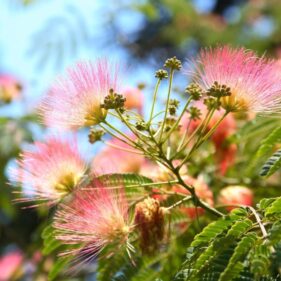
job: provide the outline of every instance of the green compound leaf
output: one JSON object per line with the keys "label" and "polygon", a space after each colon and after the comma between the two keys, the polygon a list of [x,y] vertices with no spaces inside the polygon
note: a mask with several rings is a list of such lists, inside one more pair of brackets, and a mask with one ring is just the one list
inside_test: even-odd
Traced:
{"label": "green compound leaf", "polygon": [[61,243],[57,240],[55,238],[54,229],[51,224],[44,228],[41,236],[43,240],[43,249],[42,251],[43,255],[47,255],[51,254],[54,250],[58,249],[61,245]]}
{"label": "green compound leaf", "polygon": [[279,197],[273,201],[265,211],[265,217],[272,220],[281,219],[281,197]]}
{"label": "green compound leaf", "polygon": [[268,177],[272,175],[274,173],[279,169],[281,168],[281,149],[280,149],[272,155],[266,162],[263,166],[261,170],[260,175],[264,177]]}

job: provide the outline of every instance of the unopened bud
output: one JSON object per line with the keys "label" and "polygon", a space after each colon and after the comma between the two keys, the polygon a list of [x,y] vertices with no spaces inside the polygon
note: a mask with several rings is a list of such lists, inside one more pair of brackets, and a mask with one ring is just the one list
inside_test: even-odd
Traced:
{"label": "unopened bud", "polygon": [[96,142],[101,140],[102,137],[105,133],[105,131],[101,129],[91,129],[89,135],[88,134],[89,142],[92,144]]}
{"label": "unopened bud", "polygon": [[161,79],[159,80],[166,79],[168,78],[168,72],[166,70],[160,69],[157,71],[156,70],[155,77]]}
{"label": "unopened bud", "polygon": [[170,115],[175,115],[179,105],[179,101],[174,99],[172,99],[169,101],[169,105],[168,107]]}
{"label": "unopened bud", "polygon": [[201,113],[200,109],[199,109],[196,107],[191,106],[188,110],[188,111],[190,115],[190,119],[195,120],[199,120],[201,115]]}
{"label": "unopened bud", "polygon": [[221,102],[216,98],[210,97],[205,99],[204,98],[204,103],[208,109],[209,110],[213,109],[211,108],[219,109],[221,105]]}
{"label": "unopened bud", "polygon": [[166,213],[165,208],[161,207],[159,201],[152,198],[148,198],[143,201],[137,204],[135,210],[135,224],[140,233],[140,246],[143,252],[147,253],[151,253],[155,251],[159,246],[164,237],[165,224],[164,223],[164,217]]}
{"label": "unopened bud", "polygon": [[169,68],[176,70],[180,70],[182,66],[181,61],[174,56],[173,58],[170,58],[165,61],[164,67]]}
{"label": "unopened bud", "polygon": [[200,98],[201,98],[203,94],[203,90],[202,89],[199,85],[195,83],[191,83],[185,90],[185,92],[189,94],[192,98],[194,100],[200,100]]}
{"label": "unopened bud", "polygon": [[221,85],[216,81],[215,81],[211,88],[207,91],[207,95],[210,96],[218,98],[229,96],[231,95],[231,89],[225,85]]}
{"label": "unopened bud", "polygon": [[104,102],[101,106],[103,108],[108,110],[109,109],[122,109],[124,106],[126,99],[121,95],[116,93],[115,94],[113,89],[110,89],[109,93],[110,94],[105,97]]}
{"label": "unopened bud", "polygon": [[142,121],[138,122],[136,124],[136,129],[140,131],[144,131],[148,129],[148,127],[146,123]]}

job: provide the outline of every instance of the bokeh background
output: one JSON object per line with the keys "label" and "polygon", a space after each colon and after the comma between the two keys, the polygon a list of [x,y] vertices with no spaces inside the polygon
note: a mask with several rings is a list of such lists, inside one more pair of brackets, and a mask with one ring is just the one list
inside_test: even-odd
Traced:
{"label": "bokeh background", "polygon": [[[48,215],[45,209],[23,209],[12,201],[15,197],[13,188],[8,184],[9,170],[22,147],[50,133],[40,125],[34,112],[55,77],[68,66],[81,59],[94,59],[98,57],[107,57],[128,66],[125,79],[128,87],[146,86],[143,90],[146,99],[150,98],[155,69],[160,68],[166,58],[176,55],[180,59],[185,60],[196,54],[200,48],[223,44],[243,46],[256,50],[260,55],[265,54],[277,58],[281,56],[281,1],[277,0],[175,0],[116,0],[112,1],[72,0],[0,0],[0,77],[9,77],[7,86],[7,80],[0,79],[0,87],[10,87],[18,94],[7,100],[1,100],[0,110],[0,280],[47,280],[46,274],[52,262],[41,258],[40,247],[42,242],[39,234]],[[91,148],[87,143],[82,141],[82,149],[85,155],[92,156],[99,147]],[[83,280],[94,280],[94,274],[85,276]],[[8,278],[4,277],[4,270]]]}

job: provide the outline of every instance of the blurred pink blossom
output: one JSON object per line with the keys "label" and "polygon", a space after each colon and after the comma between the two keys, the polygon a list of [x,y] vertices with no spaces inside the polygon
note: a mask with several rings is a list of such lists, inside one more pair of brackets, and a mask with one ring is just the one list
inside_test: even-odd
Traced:
{"label": "blurred pink blossom", "polygon": [[19,98],[22,90],[22,86],[18,79],[11,75],[7,74],[0,74],[0,101],[5,102],[3,103],[8,103],[14,100]]}
{"label": "blurred pink blossom", "polygon": [[74,192],[73,200],[67,204],[62,203],[54,216],[54,221],[53,225],[56,230],[56,239],[61,240],[64,244],[78,245],[75,249],[64,252],[65,255],[73,255],[74,259],[74,263],[80,261],[82,263],[92,259],[97,256],[104,247],[108,245],[115,245],[113,252],[125,244],[132,227],[129,221],[128,210],[128,205],[123,188],[115,189],[106,188],[97,183]]}
{"label": "blurred pink blossom", "polygon": [[[246,187],[242,186],[229,186],[221,190],[218,198],[218,202],[219,204],[228,205],[244,205],[249,206],[253,205],[253,195],[254,197],[252,190]],[[227,207],[228,211],[236,207]]]}
{"label": "blurred pink blossom", "polygon": [[281,108],[280,102],[281,100],[281,84],[280,75],[277,74],[276,62],[263,57],[259,58],[255,52],[241,48],[232,48],[228,46],[224,46],[211,49],[205,49],[201,51],[198,57],[194,62],[194,69],[188,72],[193,78],[194,82],[198,83],[204,91],[208,91],[216,81],[220,85],[225,85],[230,88],[231,95],[221,98],[222,107],[228,110],[240,112],[241,111],[248,111],[262,114],[280,112]]}
{"label": "blurred pink blossom", "polygon": [[31,150],[24,150],[18,162],[18,168],[13,170],[11,174],[13,182],[24,185],[25,189],[25,193],[32,196],[31,198],[23,198],[22,201],[35,200],[46,200],[51,203],[58,200],[75,188],[81,179],[85,174],[87,167],[79,152],[77,143],[75,139],[65,140],[53,137],[44,142],[35,142]]}
{"label": "blurred pink blossom", "polygon": [[122,92],[122,93],[126,99],[125,107],[128,109],[137,109],[138,112],[141,113],[143,108],[144,98],[142,91],[137,88],[130,87],[126,87]]}
{"label": "blurred pink blossom", "polygon": [[60,129],[77,129],[81,127],[95,125],[101,122],[106,116],[107,111],[101,107],[105,97],[109,94],[109,89],[119,90],[118,73],[118,67],[109,63],[107,60],[99,60],[95,62],[86,61],[77,63],[77,64],[67,70],[67,73],[63,76],[58,77],[57,81],[52,86],[44,100],[39,110],[45,125]]}
{"label": "blurred pink blossom", "polygon": [[97,175],[101,174],[114,173],[137,173],[140,169],[145,159],[142,155],[131,152],[125,151],[127,149],[134,150],[130,146],[117,139],[113,139],[108,143],[118,147],[125,148],[125,150],[120,149],[113,147],[109,145],[104,147],[94,158],[92,162],[91,169],[93,174]]}
{"label": "blurred pink blossom", "polygon": [[23,261],[23,256],[21,252],[17,250],[15,250],[13,251],[8,253],[1,257],[0,258],[0,281],[7,281],[11,280],[12,276],[21,265]]}

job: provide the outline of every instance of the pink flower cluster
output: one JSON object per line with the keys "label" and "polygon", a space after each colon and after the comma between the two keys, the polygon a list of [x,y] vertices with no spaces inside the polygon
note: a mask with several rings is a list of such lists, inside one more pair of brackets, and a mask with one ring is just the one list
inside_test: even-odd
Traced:
{"label": "pink flower cluster", "polygon": [[63,254],[71,254],[77,257],[86,257],[90,260],[96,256],[109,244],[114,244],[118,248],[125,245],[132,227],[129,219],[128,206],[123,189],[116,190],[103,187],[98,183],[94,183],[86,188],[75,191],[74,196],[74,200],[67,204],[62,203],[55,215],[53,225],[56,230],[56,238],[66,244],[80,245],[74,250]]}
{"label": "pink flower cluster", "polygon": [[23,199],[22,201],[35,200],[45,200],[51,202],[55,202],[59,200],[73,189],[74,189],[85,174],[87,169],[87,165],[79,153],[78,146],[75,139],[69,140],[63,140],[59,138],[51,138],[44,142],[35,142],[33,146],[30,150],[26,150],[21,154],[21,159],[17,161],[18,168],[12,170],[11,173],[12,181],[21,185],[23,185],[24,189],[23,193],[30,196]]}
{"label": "pink flower cluster", "polygon": [[235,111],[246,111],[263,114],[280,112],[281,108],[281,81],[276,61],[266,59],[263,57],[259,57],[252,51],[241,48],[234,49],[228,46],[224,46],[211,49],[206,49],[201,51],[198,57],[193,63],[193,69],[188,71],[188,74],[192,76],[194,81],[206,92],[217,82],[220,85],[225,85],[230,88],[231,95],[221,99],[222,105],[226,110]]}
{"label": "pink flower cluster", "polygon": [[119,90],[118,66],[111,64],[106,60],[100,60],[95,63],[88,61],[78,63],[73,67],[68,69],[66,74],[58,78],[56,82],[50,89],[41,106],[40,111],[43,121],[47,126],[60,129],[75,130],[81,127],[95,125],[101,122],[105,118],[107,113],[105,109],[101,108],[101,105],[108,94],[110,89]]}

